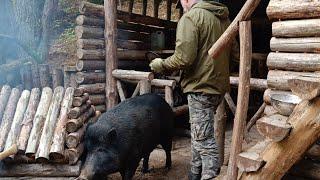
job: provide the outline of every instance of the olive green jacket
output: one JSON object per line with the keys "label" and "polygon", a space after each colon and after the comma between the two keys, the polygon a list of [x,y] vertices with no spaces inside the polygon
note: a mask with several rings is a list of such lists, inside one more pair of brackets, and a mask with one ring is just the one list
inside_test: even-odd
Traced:
{"label": "olive green jacket", "polygon": [[230,23],[228,16],[229,14],[227,7],[217,2],[210,2],[200,2],[194,5],[191,10],[184,14],[178,23],[177,30],[175,51],[173,55],[164,60],[163,67],[167,70],[183,70],[181,83],[184,93],[197,92],[207,94],[223,94],[230,89],[229,76],[229,68],[230,48],[226,48],[218,57],[214,59],[208,55],[208,51],[223,33]]}

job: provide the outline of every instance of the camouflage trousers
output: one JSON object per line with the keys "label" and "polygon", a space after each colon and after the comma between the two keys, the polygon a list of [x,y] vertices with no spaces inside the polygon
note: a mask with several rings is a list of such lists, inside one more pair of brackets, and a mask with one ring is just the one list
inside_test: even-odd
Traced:
{"label": "camouflage trousers", "polygon": [[201,174],[201,180],[212,179],[218,175],[220,167],[219,162],[218,149],[217,144],[214,138],[214,115],[216,110],[222,99],[222,95],[212,95],[192,94],[188,94],[188,102],[190,119],[191,137],[191,150],[192,154],[191,165],[191,172],[194,174]]}

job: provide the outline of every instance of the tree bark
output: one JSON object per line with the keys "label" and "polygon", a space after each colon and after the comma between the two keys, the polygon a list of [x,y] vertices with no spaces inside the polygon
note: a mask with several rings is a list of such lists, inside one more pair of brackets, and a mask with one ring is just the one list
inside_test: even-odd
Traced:
{"label": "tree bark", "polygon": [[76,26],[75,29],[75,34],[78,40],[79,39],[103,39],[104,37],[104,30],[103,28],[93,27]]}
{"label": "tree bark", "polygon": [[22,126],[18,141],[18,146],[19,154],[24,154],[26,149],[28,140],[30,136],[31,130],[33,126],[33,121],[35,117],[36,111],[39,104],[41,92],[39,88],[36,88],[32,89],[28,106],[22,122]]}
{"label": "tree bark", "polygon": [[0,97],[0,126],[2,121],[2,120],[5,110],[6,107],[11,93],[11,89],[10,86],[6,85],[4,85],[1,90]]}
{"label": "tree bark", "polygon": [[21,95],[17,104],[17,105],[14,117],[12,123],[11,128],[8,134],[4,150],[7,150],[14,145],[17,145],[18,139],[19,134],[21,129],[21,124],[28,104],[30,95],[30,91],[26,90],[24,90]]}
{"label": "tree bark", "polygon": [[96,95],[90,95],[89,98],[90,102],[91,100],[92,105],[104,105],[105,103],[106,98],[104,94],[99,94],[101,95],[97,94],[94,94]]}
{"label": "tree bark", "polygon": [[320,2],[316,1],[309,1],[299,0],[295,1],[285,0],[271,0],[267,8],[267,14],[270,20],[271,19],[276,19],[276,20],[280,19],[284,20],[285,19],[309,19],[313,18],[320,17]]}
{"label": "tree bark", "polygon": [[53,87],[54,89],[59,86],[64,86],[63,77],[63,73],[61,69],[53,68],[52,73],[52,81]]}
{"label": "tree bark", "polygon": [[32,77],[33,83],[33,87],[35,88],[39,88],[41,87],[40,80],[39,69],[37,64],[35,63],[34,63],[31,68]]}
{"label": "tree bark", "polygon": [[290,87],[288,83],[288,80],[298,78],[296,77],[302,76],[313,78],[319,78],[320,74],[320,73],[316,72],[300,72],[286,71],[274,70],[270,70],[267,78],[268,88],[274,88],[278,90],[290,90]]}
{"label": "tree bark", "polygon": [[49,65],[47,64],[41,64],[37,67],[39,67],[39,71],[40,83],[42,89],[46,87],[51,87],[50,75],[49,70]]}
{"label": "tree bark", "polygon": [[72,105],[73,94],[74,92],[74,88],[70,87],[68,88],[67,88],[61,105],[61,109],[60,113],[53,136],[52,143],[49,156],[51,160],[55,161],[59,160],[64,159],[64,151],[66,132],[66,125],[68,118],[67,114]]}
{"label": "tree bark", "polygon": [[105,63],[104,61],[94,60],[86,60],[84,61],[80,60],[76,63],[76,67],[77,71],[81,71],[96,70],[105,70]]}
{"label": "tree bark", "polygon": [[57,87],[54,91],[53,98],[52,96],[52,101],[49,108],[45,123],[44,122],[43,130],[41,135],[38,149],[36,155],[36,160],[40,162],[45,162],[49,160],[49,155],[55,129],[61,107],[61,103],[64,95],[64,88],[62,87]]}
{"label": "tree bark", "polygon": [[320,62],[319,64],[320,58],[320,54],[308,53],[275,53],[271,52],[268,57],[267,60],[267,65],[269,69],[285,70],[300,71],[319,71],[320,69]]}
{"label": "tree bark", "polygon": [[38,148],[40,137],[42,133],[43,126],[47,116],[49,107],[51,103],[52,97],[52,89],[48,87],[47,87],[42,90],[42,93],[41,98],[39,104],[39,105],[36,112],[35,117],[33,120],[33,125],[28,141],[26,151],[26,155],[29,157],[34,157],[36,152]]}
{"label": "tree bark", "polygon": [[87,122],[90,117],[94,115],[95,111],[95,109],[92,105],[91,108],[83,114],[78,118],[76,119],[72,119],[68,120],[67,125],[66,123],[66,128],[67,132],[71,133],[75,132]]}
{"label": "tree bark", "polygon": [[298,78],[288,80],[288,83],[293,93],[294,94],[300,97],[301,99],[306,100],[311,100],[320,95],[320,82],[319,78],[305,77],[296,77]]}
{"label": "tree bark", "polygon": [[76,95],[85,93],[92,94],[100,94],[105,93],[105,83],[98,83],[94,84],[88,84],[80,85],[79,88],[76,89],[75,92]]}
{"label": "tree bark", "polygon": [[219,154],[219,166],[221,167],[223,166],[224,158],[225,137],[225,132],[227,117],[225,109],[225,100],[223,99],[219,105],[216,111],[216,113],[214,117],[214,136],[217,143]]}
{"label": "tree bark", "polygon": [[320,19],[305,19],[301,20],[293,20],[274,22],[272,25],[272,35],[275,37],[285,37],[289,38],[304,37],[316,37],[320,35]]}
{"label": "tree bark", "polygon": [[1,135],[0,138],[0,152],[3,151],[7,138],[9,132],[12,124],[12,121],[14,117],[17,104],[20,97],[21,93],[18,89],[14,88],[13,88],[10,95],[7,105],[4,112],[0,128]]}
{"label": "tree bark", "polygon": [[122,85],[121,81],[117,80],[117,88],[118,92],[121,102],[125,100],[126,100],[125,94],[123,88],[122,89]]}
{"label": "tree bark", "polygon": [[80,175],[81,166],[81,162],[78,162],[77,164],[73,166],[60,164],[55,164],[57,165],[51,164],[7,164],[3,166],[0,167],[0,176],[3,177],[24,177],[28,176],[33,177],[76,177]]}
{"label": "tree bark", "polygon": [[[267,89],[267,80],[265,79],[250,78],[250,88],[254,90],[263,91],[266,89]],[[230,84],[233,86],[238,87],[239,85],[239,77],[232,77],[231,75],[230,80]]]}
{"label": "tree bark", "polygon": [[106,79],[106,74],[103,72],[80,72],[76,73],[76,82],[79,84],[89,84],[100,83],[104,83]]}
{"label": "tree bark", "polygon": [[251,21],[244,21],[240,23],[239,33],[240,35],[240,61],[239,84],[237,104],[237,108],[235,116],[235,121],[233,131],[229,163],[227,172],[227,176],[229,179],[236,180],[237,178],[238,171],[236,163],[236,159],[237,155],[241,152],[242,148],[242,142],[244,134],[246,120],[249,101],[250,85],[251,66],[252,52]]}
{"label": "tree bark", "polygon": [[92,105],[91,101],[87,101],[86,103],[79,107],[75,107],[71,109],[70,110],[68,113],[68,117],[71,119],[75,119],[77,118],[91,107],[91,103]]}
{"label": "tree bark", "polygon": [[112,75],[116,78],[121,80],[125,80],[138,81],[143,80],[145,79],[150,81],[154,79],[154,74],[151,72],[145,72],[130,70],[125,70],[115,69],[117,70],[113,70]]}
{"label": "tree bark", "polygon": [[86,103],[89,99],[89,95],[88,93],[84,93],[83,96],[79,97],[74,97],[73,100],[72,105],[75,107],[79,107]]}
{"label": "tree bark", "polygon": [[312,37],[292,38],[280,38],[272,37],[270,43],[270,47],[272,51],[289,52],[295,52],[293,53],[301,52],[303,53],[307,52],[314,53],[319,53],[320,51],[320,38],[318,37]]}
{"label": "tree bark", "polygon": [[296,107],[294,111],[289,118],[288,121],[292,126],[292,130],[290,134],[287,138],[280,142],[274,142],[263,152],[262,157],[266,162],[265,166],[256,172],[243,174],[242,179],[248,179],[252,180],[259,179],[279,179],[300,159],[301,159],[304,154],[315,141],[319,139],[320,131],[319,117],[320,113],[320,99],[318,97],[312,101],[303,101]]}
{"label": "tree bark", "polygon": [[140,90],[140,95],[151,93],[151,82],[148,80],[142,80],[139,82]]}

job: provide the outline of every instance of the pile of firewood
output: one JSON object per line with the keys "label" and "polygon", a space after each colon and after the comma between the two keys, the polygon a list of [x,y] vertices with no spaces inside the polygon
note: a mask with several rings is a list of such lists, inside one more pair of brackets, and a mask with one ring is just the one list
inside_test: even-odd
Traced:
{"label": "pile of firewood", "polygon": [[[265,140],[258,143],[254,146],[239,154],[237,158],[237,164],[239,168],[243,173],[239,179],[280,179],[289,171],[295,175],[302,176],[313,179],[320,179],[320,174],[314,170],[320,166],[309,161],[303,160],[290,170],[293,165],[303,158],[305,153],[310,154],[314,157],[319,158],[320,153],[318,145],[314,144],[319,137],[320,129],[319,117],[320,113],[320,83],[319,79],[320,61],[320,56],[319,52],[320,46],[320,25],[320,19],[315,19],[320,17],[320,5],[319,1],[311,1],[271,0],[268,6],[267,11],[268,16],[271,20],[275,20],[272,25],[272,32],[273,36],[270,42],[270,46],[272,51],[268,56],[267,63],[269,70],[267,81],[268,87],[264,94],[264,101],[267,105],[264,110],[264,116],[257,121],[256,125],[259,133],[265,137]],[[271,98],[276,95],[286,97],[292,97],[292,94],[299,96],[302,100],[294,109],[292,113],[275,108],[277,105],[272,106]]]}
{"label": "pile of firewood", "polygon": [[85,131],[88,123],[92,123],[96,122],[101,113],[100,111],[96,111],[95,107],[92,104],[91,100],[89,100],[89,94],[81,92],[78,92],[78,90],[75,90],[74,96],[72,103],[73,108],[69,110],[68,115],[68,120],[66,124],[66,130],[68,133],[66,136],[66,146],[67,148],[66,153],[70,164],[75,164],[78,160],[82,153],[84,148],[83,140]]}
{"label": "pile of firewood", "polygon": [[[0,160],[2,160],[19,163],[37,163],[41,162],[64,163],[75,164],[82,153],[84,147],[81,143],[86,126],[90,118],[94,116],[93,123],[101,113],[95,112],[95,108],[91,104],[88,94],[83,94],[78,97],[74,97],[75,92],[74,88],[70,87],[66,89],[60,86],[53,90],[48,87],[43,88],[42,92],[37,88],[21,91],[16,88],[12,89],[6,85],[1,88],[0,99],[0,152],[5,151],[0,154]],[[67,132],[71,133],[67,137]]]}

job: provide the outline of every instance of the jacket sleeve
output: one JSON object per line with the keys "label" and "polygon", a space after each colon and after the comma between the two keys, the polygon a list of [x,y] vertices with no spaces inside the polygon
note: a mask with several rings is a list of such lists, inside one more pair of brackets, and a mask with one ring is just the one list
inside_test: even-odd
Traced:
{"label": "jacket sleeve", "polygon": [[198,48],[198,30],[196,26],[189,17],[185,16],[183,16],[178,24],[176,38],[176,45],[174,54],[166,59],[164,61],[163,65],[166,70],[179,70],[184,69],[187,67],[191,66],[195,60],[197,56]]}

